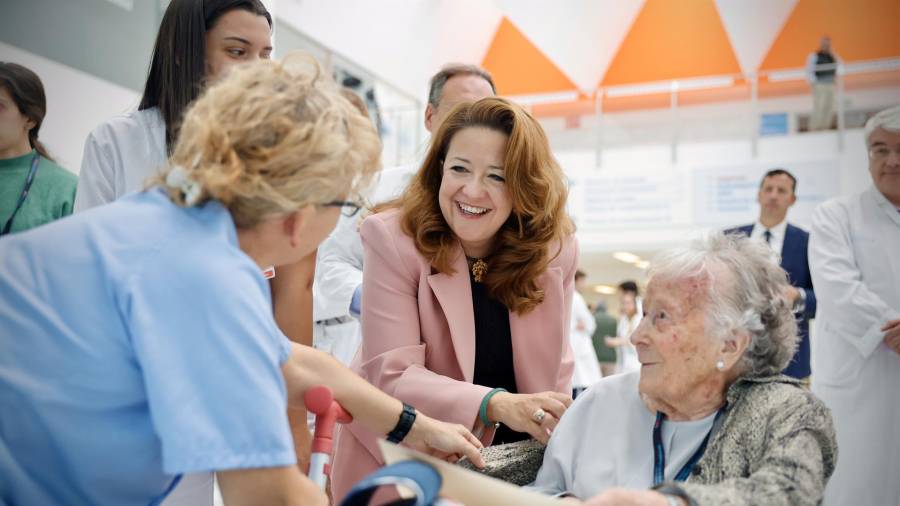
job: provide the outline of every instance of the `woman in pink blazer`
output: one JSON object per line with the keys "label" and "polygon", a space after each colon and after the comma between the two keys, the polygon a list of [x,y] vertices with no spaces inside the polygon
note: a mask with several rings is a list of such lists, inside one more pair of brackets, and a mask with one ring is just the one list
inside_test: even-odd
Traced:
{"label": "woman in pink blazer", "polygon": [[[544,131],[527,112],[507,100],[492,97],[457,106],[439,128],[421,169],[402,197],[381,207],[362,223],[361,235],[365,253],[362,304],[363,342],[352,366],[364,379],[428,415],[469,428],[486,444],[506,443],[532,437],[544,443],[569,404],[573,364],[568,339],[569,319],[578,252],[565,206],[567,193],[563,173],[552,156]],[[380,436],[355,423],[342,429],[335,454],[333,481],[334,498],[339,502],[354,483],[383,464],[376,442]]]}

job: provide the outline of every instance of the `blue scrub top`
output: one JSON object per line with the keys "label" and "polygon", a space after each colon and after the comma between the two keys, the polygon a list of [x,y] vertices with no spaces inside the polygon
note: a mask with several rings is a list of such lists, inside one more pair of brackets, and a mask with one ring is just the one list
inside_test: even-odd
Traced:
{"label": "blue scrub top", "polygon": [[239,249],[235,227],[228,211],[216,201],[186,209],[175,206],[158,187],[29,231],[0,239],[0,504],[92,504],[145,505],[159,502],[181,473],[293,465],[296,461],[286,414],[286,391],[280,367],[290,353],[290,343],[274,323],[269,287],[256,264]]}

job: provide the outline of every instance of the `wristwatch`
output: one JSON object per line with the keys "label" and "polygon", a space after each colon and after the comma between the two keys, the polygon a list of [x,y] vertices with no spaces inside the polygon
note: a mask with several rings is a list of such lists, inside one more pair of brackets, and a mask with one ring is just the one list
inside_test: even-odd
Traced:
{"label": "wristwatch", "polygon": [[412,406],[406,403],[403,403],[403,409],[397,424],[391,432],[387,435],[387,439],[389,442],[397,444],[403,441],[415,422],[416,416],[416,411]]}

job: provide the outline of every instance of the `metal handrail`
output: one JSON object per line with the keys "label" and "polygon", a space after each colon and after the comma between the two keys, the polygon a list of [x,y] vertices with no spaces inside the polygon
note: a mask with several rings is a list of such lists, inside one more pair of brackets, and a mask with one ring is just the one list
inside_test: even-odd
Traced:
{"label": "metal handrail", "polygon": [[[842,151],[844,143],[844,94],[843,77],[852,75],[900,70],[900,58],[884,58],[878,59],[817,65],[813,68],[799,67],[762,70],[757,72],[725,74],[600,87],[594,89],[533,95],[513,95],[507,97],[530,108],[551,104],[569,103],[579,101],[579,95],[590,97],[594,104],[593,115],[598,119],[595,123],[596,135],[596,158],[598,168],[602,159],[603,143],[603,115],[603,99],[666,93],[670,95],[669,106],[669,121],[677,125],[679,118],[679,92],[710,90],[731,87],[742,79],[750,88],[750,112],[748,120],[754,123],[759,116],[759,85],[761,78],[773,83],[800,80],[806,80],[810,71],[836,69],[835,89],[838,124],[838,146]],[[384,108],[382,112],[383,116],[415,113],[421,115],[421,106]],[[677,161],[679,138],[678,128],[673,128],[670,142],[673,163]],[[758,128],[751,128],[751,148],[754,158],[758,153],[759,133]],[[421,137],[416,135],[417,143]]]}

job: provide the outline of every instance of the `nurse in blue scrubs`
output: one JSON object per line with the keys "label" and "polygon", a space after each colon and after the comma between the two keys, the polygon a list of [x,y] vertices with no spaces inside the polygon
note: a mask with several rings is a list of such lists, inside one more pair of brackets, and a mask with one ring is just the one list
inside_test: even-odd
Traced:
{"label": "nurse in blue scrubs", "polygon": [[332,229],[340,212],[353,213],[359,206],[349,199],[377,170],[381,146],[374,128],[309,59],[297,57],[281,63],[262,61],[237,68],[198,99],[186,116],[167,171],[147,190],[37,229],[0,240],[0,504],[159,504],[187,472],[216,471],[226,504],[326,504],[326,497],[298,471],[285,408],[299,402],[306,388],[325,383],[355,419],[414,448],[452,460],[465,455],[480,463],[477,440],[462,427],[435,421],[375,389],[325,354],[289,342],[273,321],[270,294],[262,269],[292,263],[310,254]]}

